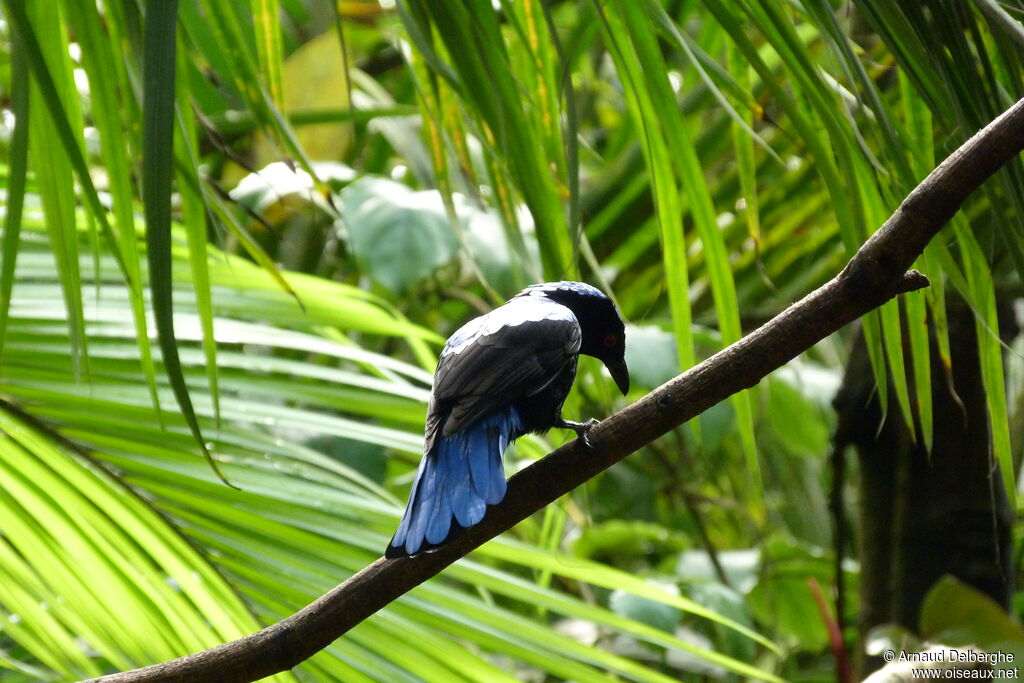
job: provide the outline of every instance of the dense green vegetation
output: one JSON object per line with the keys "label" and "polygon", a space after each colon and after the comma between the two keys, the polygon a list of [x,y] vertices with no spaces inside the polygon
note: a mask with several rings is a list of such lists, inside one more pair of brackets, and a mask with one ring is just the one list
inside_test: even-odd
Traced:
{"label": "dense green vegetation", "polygon": [[[0,679],[72,680],[161,661],[239,637],[293,612],[378,557],[396,525],[417,463],[434,359],[447,334],[531,282],[567,278],[587,280],[613,295],[625,316],[633,390],[623,400],[597,362],[585,358],[565,415],[603,417],[736,339],[834,275],[934,164],[1024,93],[1024,2],[703,0],[308,2],[304,0],[3,0],[0,30],[3,221],[0,266]],[[855,329],[824,341],[765,381],[642,451],[392,604],[281,680],[333,681],[834,679],[837,653],[860,649],[855,466],[841,494],[854,538],[844,545],[845,614],[834,615],[835,554],[830,508],[832,409]],[[922,445],[933,445],[932,357],[951,365],[946,298],[968,302],[993,452],[1014,512],[1023,363],[995,334],[1024,274],[1024,171],[1018,162],[989,182],[916,264],[933,283],[863,319],[862,327],[882,413],[901,418]],[[948,580],[922,614],[919,636],[1024,642],[1018,626],[966,588]],[[557,432],[517,442],[506,465],[512,473],[573,435]],[[829,637],[841,623],[844,647]]]}

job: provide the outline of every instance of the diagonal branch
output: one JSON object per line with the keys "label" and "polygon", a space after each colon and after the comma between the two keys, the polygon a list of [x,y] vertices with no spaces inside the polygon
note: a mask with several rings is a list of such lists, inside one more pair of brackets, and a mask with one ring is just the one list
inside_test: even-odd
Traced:
{"label": "diagonal branch", "polygon": [[738,391],[753,386],[770,373],[833,332],[898,295],[927,286],[928,279],[909,268],[928,242],[953,216],[967,197],[996,171],[1024,150],[1024,100],[1019,101],[957,150],[908,195],[897,210],[861,248],[840,274],[741,340],[694,367],[594,427],[589,433],[590,450],[574,440],[511,478],[504,502],[489,510],[483,521],[440,550],[417,558],[379,559],[294,615],[242,639],[164,663],[94,679],[108,683],[152,681],[252,681],[292,668],[322,649],[369,616],[476,548],[632,453]]}

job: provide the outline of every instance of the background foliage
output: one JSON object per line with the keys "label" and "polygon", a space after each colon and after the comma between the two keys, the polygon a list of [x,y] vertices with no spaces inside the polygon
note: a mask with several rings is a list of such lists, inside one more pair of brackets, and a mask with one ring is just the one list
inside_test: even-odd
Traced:
{"label": "background foliage", "polygon": [[[715,0],[306,2],[302,0],[4,1],[2,29],[3,229],[0,283],[0,667],[5,680],[70,680],[159,661],[235,638],[291,612],[379,556],[394,529],[420,452],[424,409],[438,344],[461,323],[538,279],[583,278],[612,293],[627,319],[634,398],[723,346],[833,275],[935,162],[1022,94],[1022,4],[941,0],[929,3]],[[281,680],[671,680],[726,677],[810,680],[831,677],[830,613],[815,600],[834,586],[827,503],[830,402],[847,356],[847,339],[832,337],[752,390],[719,405],[406,596]],[[1019,355],[1009,354],[1009,401],[994,302],[1017,291],[1024,266],[1024,175],[1017,164],[993,180],[920,259],[934,286],[882,309],[862,321],[877,382],[893,381],[896,410],[927,444],[932,433],[925,317],[931,313],[948,366],[943,302],[948,289],[967,300],[974,312],[996,456],[1009,491],[1016,490],[1011,440],[1021,382]],[[596,364],[584,361],[566,415],[605,416],[623,402]],[[512,471],[570,436],[554,433],[517,442],[507,464]],[[856,587],[857,563],[846,563],[848,584]]]}

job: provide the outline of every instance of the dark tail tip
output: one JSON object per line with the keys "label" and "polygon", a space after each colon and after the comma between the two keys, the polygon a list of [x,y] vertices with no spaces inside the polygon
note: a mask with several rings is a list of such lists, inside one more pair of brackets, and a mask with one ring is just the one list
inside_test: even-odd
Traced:
{"label": "dark tail tip", "polygon": [[456,519],[452,518],[450,531],[446,538],[439,543],[432,544],[423,539],[421,546],[412,553],[407,552],[405,545],[400,546],[396,546],[389,543],[383,556],[387,559],[394,559],[406,557],[411,558],[415,558],[427,553],[432,553],[461,535],[465,532],[466,528],[461,525]]}
{"label": "dark tail tip", "polygon": [[403,557],[407,557],[410,555],[405,550],[404,546],[394,546],[389,543],[383,556],[388,559],[394,559]]}

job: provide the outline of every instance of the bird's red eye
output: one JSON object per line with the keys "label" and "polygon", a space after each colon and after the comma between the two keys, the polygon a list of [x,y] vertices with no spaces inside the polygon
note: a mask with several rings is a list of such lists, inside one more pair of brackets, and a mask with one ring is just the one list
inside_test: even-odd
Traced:
{"label": "bird's red eye", "polygon": [[613,334],[609,334],[604,337],[603,342],[603,347],[610,348],[616,346],[618,342],[618,337]]}

